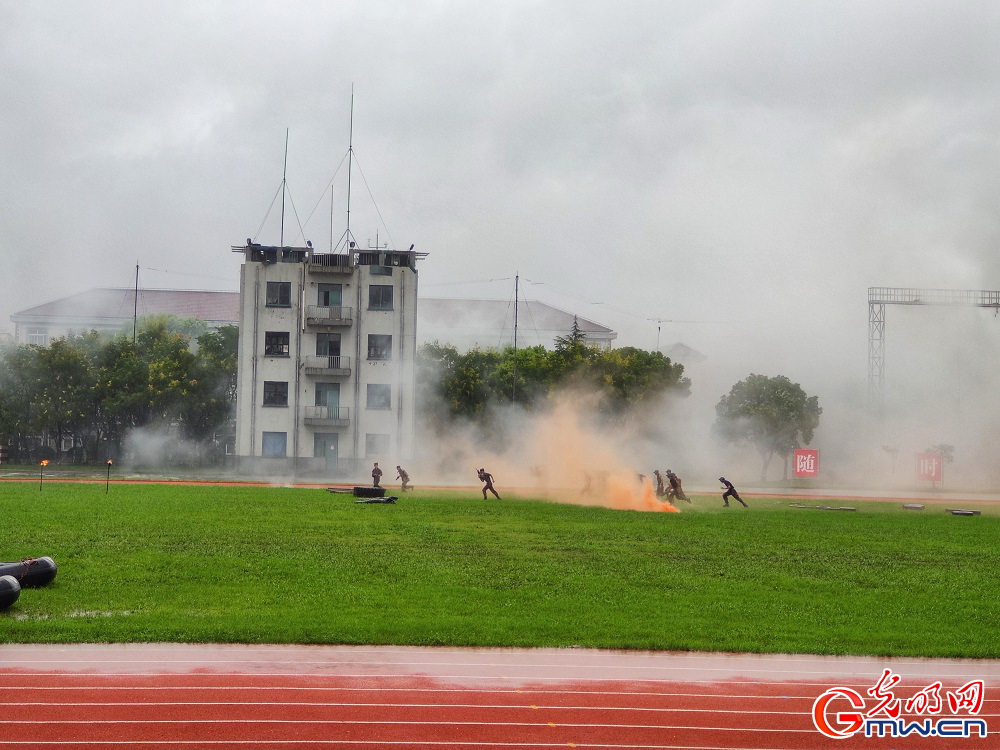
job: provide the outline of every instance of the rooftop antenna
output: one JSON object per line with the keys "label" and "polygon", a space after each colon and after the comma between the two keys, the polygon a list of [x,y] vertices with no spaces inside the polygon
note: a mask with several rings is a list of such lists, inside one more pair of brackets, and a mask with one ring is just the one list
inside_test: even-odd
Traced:
{"label": "rooftop antenna", "polygon": [[289,131],[286,126],[286,139],[284,157],[282,188],[282,204],[281,213],[280,236],[279,245],[283,247],[283,232],[285,209],[285,198],[286,186],[287,164],[288,142]]}
{"label": "rooftop antenna", "polygon": [[658,323],[657,324],[656,352],[660,353],[660,335],[662,323],[667,322],[676,322],[671,319],[655,318],[650,318],[647,320]]}
{"label": "rooftop antenna", "polygon": [[[350,122],[349,131],[348,168],[347,201],[347,217],[346,236],[349,244],[351,239],[350,222],[351,181],[353,154],[353,117],[354,95],[354,87],[352,82],[351,95]],[[350,243],[347,247],[350,248]]]}

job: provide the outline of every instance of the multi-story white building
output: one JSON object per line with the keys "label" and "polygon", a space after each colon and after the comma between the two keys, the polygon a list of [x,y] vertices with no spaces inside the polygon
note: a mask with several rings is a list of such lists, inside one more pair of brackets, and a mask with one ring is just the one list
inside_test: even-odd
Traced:
{"label": "multi-story white building", "polygon": [[244,253],[240,284],[239,353],[236,452],[239,463],[252,471],[281,472],[312,470],[361,477],[363,468],[378,460],[387,470],[413,456],[414,422],[414,355],[416,346],[417,262],[425,253],[374,250],[322,255],[309,247],[279,247],[248,244],[232,250]]}

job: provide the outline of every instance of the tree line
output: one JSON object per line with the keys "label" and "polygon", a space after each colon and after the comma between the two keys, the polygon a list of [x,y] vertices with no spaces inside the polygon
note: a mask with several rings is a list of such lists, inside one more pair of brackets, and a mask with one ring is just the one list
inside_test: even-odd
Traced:
{"label": "tree line", "polygon": [[[164,316],[143,319],[133,341],[132,331],[111,335],[92,332],[55,339],[47,345],[7,345],[0,354],[0,433],[12,462],[54,458],[73,462],[99,462],[120,456],[129,431],[144,427],[166,427],[186,438],[202,441],[221,455],[235,404],[238,328],[230,325],[208,333],[203,322]],[[59,447],[73,445],[67,454],[57,456],[54,449],[38,440],[45,435]]]}
{"label": "tree line", "polygon": [[460,352],[453,346],[436,342],[423,345],[418,352],[417,365],[418,398],[423,416],[434,430],[445,431],[454,421],[464,421],[477,429],[483,441],[502,448],[505,438],[501,410],[512,405],[528,410],[543,404],[559,390],[577,387],[594,399],[593,409],[610,421],[630,419],[640,409],[665,394],[688,396],[691,384],[681,364],[673,362],[661,353],[630,347],[604,349],[589,345],[574,321],[573,329],[564,337],[558,337],[552,350],[539,346],[525,348],[481,349]]}
{"label": "tree line", "polygon": [[[111,335],[94,332],[52,340],[48,346],[12,345],[0,349],[0,439],[14,463],[58,456],[39,437],[74,446],[61,460],[98,463],[121,455],[129,432],[144,427],[166,428],[178,436],[203,443],[205,458],[223,458],[226,439],[234,433],[238,328],[228,325],[210,333],[203,322],[167,316],[144,318],[133,340],[132,331]],[[589,345],[574,320],[573,329],[550,350],[543,347],[459,350],[438,342],[421,345],[416,355],[417,418],[437,432],[446,432],[456,421],[474,426],[483,442],[502,449],[507,440],[502,417],[505,406],[531,410],[547,402],[558,391],[574,387],[587,394],[591,408],[610,422],[628,421],[642,415],[651,404],[665,396],[687,397],[692,385],[682,366],[660,353],[629,347],[604,349]],[[787,378],[751,374],[718,401],[712,433],[720,442],[755,448],[762,458],[762,481],[773,456],[783,456],[787,478],[787,459],[793,449],[810,444],[822,412],[817,400]]]}
{"label": "tree line", "polygon": [[[629,347],[605,350],[588,345],[576,325],[568,335],[556,339],[554,351],[539,346],[522,349],[475,349],[462,353],[452,346],[435,343],[422,346],[418,358],[418,385],[424,416],[441,432],[460,419],[478,429],[480,439],[501,449],[508,438],[500,414],[503,407],[514,405],[529,410],[543,403],[560,389],[577,385],[595,398],[594,409],[609,421],[629,420],[643,412],[654,400],[667,395],[686,397],[692,385],[682,366],[662,354]],[[757,451],[761,459],[761,481],[765,481],[767,470],[774,456],[782,456],[785,480],[792,451],[811,443],[822,412],[817,396],[808,396],[801,386],[784,376],[749,375],[719,399],[710,433],[719,442]]]}

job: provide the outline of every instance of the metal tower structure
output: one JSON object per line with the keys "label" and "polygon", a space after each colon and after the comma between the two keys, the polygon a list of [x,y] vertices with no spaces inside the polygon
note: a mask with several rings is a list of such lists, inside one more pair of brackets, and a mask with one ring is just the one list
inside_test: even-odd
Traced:
{"label": "metal tower structure", "polygon": [[905,288],[869,287],[868,292],[869,316],[869,340],[868,373],[869,393],[872,398],[880,398],[884,385],[885,323],[885,305],[913,305],[955,306],[993,308],[995,312],[1000,312],[1000,291],[923,289]]}

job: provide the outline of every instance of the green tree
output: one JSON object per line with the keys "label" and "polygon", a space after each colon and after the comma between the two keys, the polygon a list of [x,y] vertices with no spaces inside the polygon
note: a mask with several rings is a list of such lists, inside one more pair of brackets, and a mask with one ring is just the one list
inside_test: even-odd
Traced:
{"label": "green tree", "polygon": [[137,346],[131,341],[131,337],[118,336],[106,342],[98,354],[96,380],[93,396],[93,412],[95,420],[91,455],[96,457],[101,447],[106,446],[105,454],[119,456],[127,432],[148,422],[150,414],[149,377],[148,362],[140,357]]}
{"label": "green tree", "polygon": [[[37,387],[32,401],[37,415],[36,425],[55,437],[57,454],[62,451],[64,437],[73,437],[73,443],[86,430],[94,384],[94,374],[85,348],[75,336],[53,340],[49,346],[38,350]],[[80,456],[74,454],[74,459],[79,460]]]}
{"label": "green tree", "polygon": [[944,464],[953,463],[954,459],[955,446],[952,444],[940,444],[936,444],[924,450],[925,453],[939,453],[942,457],[942,461]]}
{"label": "green tree", "polygon": [[0,441],[8,450],[13,461],[27,461],[29,448],[28,437],[38,433],[35,404],[41,379],[37,374],[39,346],[11,345],[0,348]]}
{"label": "green tree", "polygon": [[[74,459],[104,459],[118,455],[128,431],[150,425],[169,426],[197,439],[211,441],[221,447],[220,432],[227,429],[235,404],[238,329],[231,325],[205,334],[204,324],[192,325],[189,320],[159,316],[143,319],[135,343],[130,332],[113,336],[93,332],[54,340],[47,346],[4,346],[0,352],[0,435],[16,458],[25,460],[33,438],[51,436],[61,446],[64,436],[82,440],[84,451],[74,452]],[[202,331],[195,346],[188,331]]]}
{"label": "green tree", "polygon": [[226,326],[215,332],[205,333],[198,338],[198,346],[192,372],[192,385],[188,397],[184,399],[181,417],[187,433],[192,437],[203,440],[210,439],[217,445],[223,445],[226,437],[220,431],[230,432],[230,421],[234,418],[237,377],[238,327]]}
{"label": "green tree", "polygon": [[119,336],[130,339],[133,337],[133,325],[135,325],[137,335],[144,331],[151,330],[164,331],[171,333],[179,334],[188,340],[195,341],[200,337],[208,332],[208,326],[206,322],[197,318],[179,316],[171,314],[157,314],[138,318],[135,324],[131,322],[123,324],[118,332]]}
{"label": "green tree", "polygon": [[640,405],[669,392],[686,397],[690,392],[690,379],[683,376],[683,365],[673,362],[660,352],[650,352],[633,347],[624,347],[619,349],[598,350],[589,364],[594,379],[601,387],[606,411],[613,415],[623,415]]}
{"label": "green tree", "polygon": [[776,452],[785,456],[787,468],[787,456],[793,450],[810,443],[822,412],[816,396],[807,396],[799,384],[793,383],[785,376],[770,377],[753,374],[734,385],[729,394],[722,397],[716,407],[717,418],[713,426],[713,432],[717,438],[725,442],[753,445],[762,457],[761,481],[765,481],[768,466]]}
{"label": "green tree", "polygon": [[539,346],[516,350],[476,349],[460,354],[455,347],[436,342],[422,346],[417,355],[417,383],[421,412],[440,430],[454,420],[464,420],[477,425],[484,438],[499,435],[496,407],[515,402],[522,408],[531,409],[551,398],[557,390],[574,386],[596,391],[604,414],[611,419],[629,418],[638,406],[669,391],[685,397],[690,391],[690,381],[683,376],[683,366],[660,354],[629,347],[604,350],[587,344],[577,324],[567,336],[557,338],[553,352]]}

